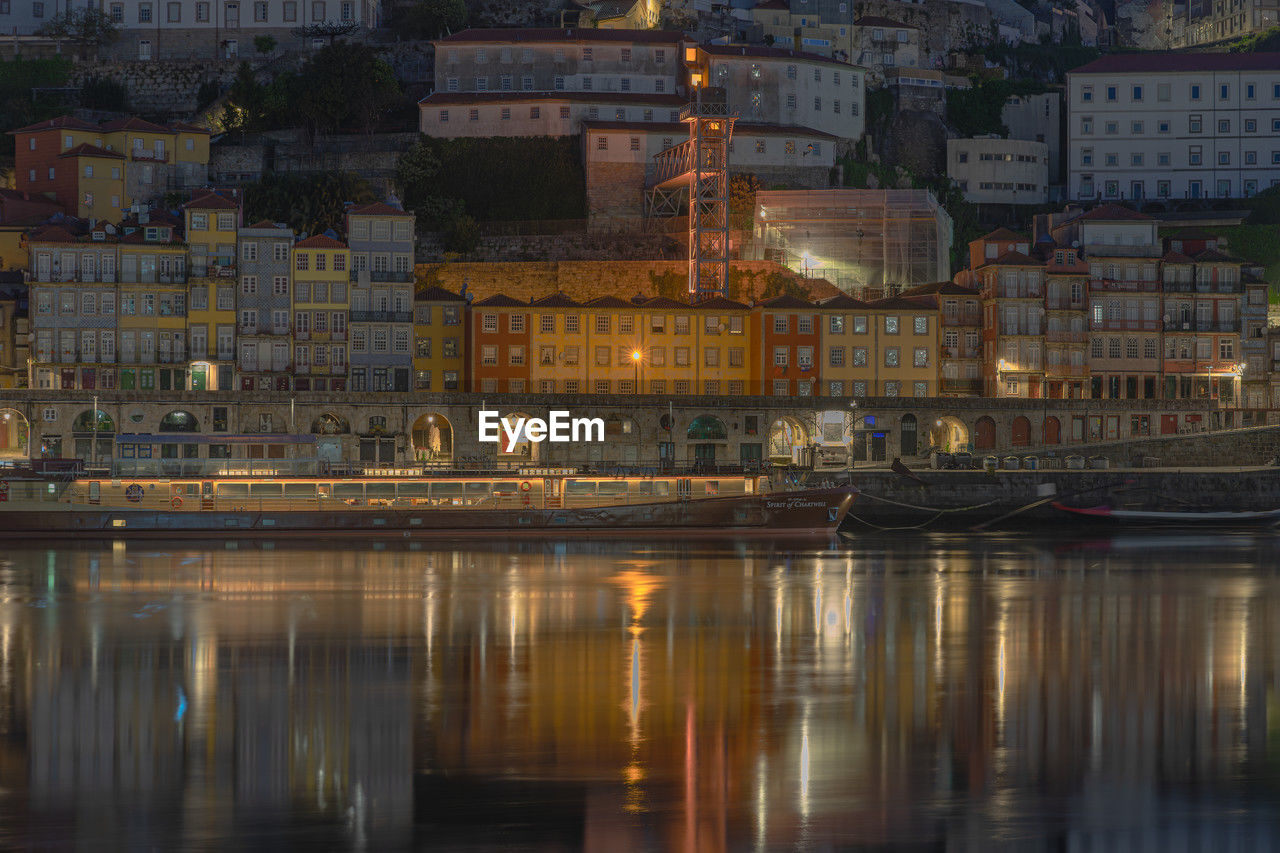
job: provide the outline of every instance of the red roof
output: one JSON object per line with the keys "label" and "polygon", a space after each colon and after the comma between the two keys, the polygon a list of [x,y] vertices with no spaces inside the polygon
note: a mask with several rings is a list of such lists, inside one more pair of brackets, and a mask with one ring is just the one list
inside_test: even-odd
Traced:
{"label": "red roof", "polygon": [[95,131],[99,129],[97,125],[69,115],[63,115],[23,127],[8,132],[12,134],[31,132],[35,132],[54,129],[70,129]]}
{"label": "red roof", "polygon": [[803,299],[790,295],[785,294],[765,301],[762,306],[769,308],[810,308],[814,307],[813,303]]}
{"label": "red roof", "polygon": [[250,229],[283,229],[283,226],[266,219],[264,219],[263,219],[246,227]]}
{"label": "red roof", "polygon": [[531,301],[530,305],[536,307],[561,308],[578,307],[582,304],[574,300],[563,292],[557,292]]}
{"label": "red roof", "polygon": [[55,243],[73,243],[78,242],[78,238],[66,229],[59,225],[48,225],[36,229],[28,235],[29,242]]}
{"label": "red roof", "polygon": [[999,265],[1008,266],[1043,266],[1043,261],[1031,257],[1025,254],[1015,251],[1013,252],[1007,252],[992,260],[984,262],[983,266]]}
{"label": "red roof", "polygon": [[722,310],[749,310],[750,306],[740,302],[718,295],[714,295],[694,303],[692,307],[699,309]]}
{"label": "red roof", "polygon": [[353,207],[347,211],[348,215],[407,216],[413,215],[401,209],[393,207],[383,202],[379,202],[359,207]]}
{"label": "red roof", "polygon": [[1028,242],[1028,238],[1006,227],[1002,227],[985,235],[980,239],[988,241],[1001,241]]}
{"label": "red roof", "polygon": [[866,307],[867,303],[847,294],[840,294],[819,301],[819,305],[825,309],[858,309]]}
{"label": "red roof", "polygon": [[239,207],[235,202],[215,192],[209,192],[186,203],[184,207],[188,208],[203,209],[228,210],[237,210]]}
{"label": "red roof", "polygon": [[584,303],[586,307],[599,308],[628,308],[633,307],[631,303],[613,296],[601,296]]}
{"label": "red roof", "polygon": [[917,27],[885,17],[879,16],[864,16],[854,20],[853,25],[857,27],[877,27],[907,29],[920,29]]}
{"label": "red roof", "polygon": [[326,235],[321,234],[310,237],[294,244],[294,249],[345,249],[348,247],[343,243]]}
{"label": "red roof", "polygon": [[977,289],[948,281],[939,282],[921,285],[902,291],[901,296],[910,297],[930,295],[943,295],[976,296],[981,292]]}
{"label": "red roof", "polygon": [[504,294],[496,294],[477,302],[476,301],[475,306],[491,307],[528,307],[526,303],[522,302]]}
{"label": "red roof", "polygon": [[842,66],[851,66],[849,63],[816,54],[781,48],[759,46],[737,45],[718,45],[709,44],[700,46],[700,49],[713,56],[728,57],[740,56],[745,57],[776,58],[787,58],[812,62],[817,62]]}
{"label": "red roof", "polygon": [[638,303],[640,307],[651,308],[686,309],[690,307],[687,303],[669,297],[661,296],[657,296],[642,300]]}
{"label": "red roof", "polygon": [[118,152],[113,151],[87,143],[82,143],[71,148],[59,155],[59,157],[74,157],[83,156],[104,157],[124,160],[124,156]]}
{"label": "red roof", "polygon": [[1163,263],[1180,264],[1189,264],[1194,263],[1192,258],[1182,253],[1170,251],[1165,254],[1162,259]]}
{"label": "red roof", "polygon": [[431,286],[420,291],[415,294],[415,300],[426,301],[465,301],[461,295],[438,286]]}
{"label": "red roof", "polygon": [[125,119],[118,119],[104,123],[98,129],[104,132],[109,132],[121,130],[131,130],[143,132],[168,134],[173,132],[171,128],[142,119],[135,116]]}
{"label": "red roof", "polygon": [[171,122],[168,127],[173,130],[189,133],[199,133],[207,135],[211,133],[209,129],[183,122]]}
{"label": "red roof", "polygon": [[1181,72],[1246,71],[1271,71],[1280,70],[1280,53],[1123,53],[1109,54],[1068,72],[1074,74]]}
{"label": "red roof", "polygon": [[1078,221],[1151,221],[1154,217],[1111,203],[1107,203],[1094,208],[1078,217]]}
{"label": "red roof", "polygon": [[579,28],[470,28],[439,39],[436,43],[454,44],[463,43],[540,42],[606,42],[675,44],[685,41],[685,35],[680,31]]}
{"label": "red roof", "polygon": [[489,91],[485,92],[462,93],[434,92],[418,102],[427,105],[463,105],[487,103],[522,103],[534,101],[567,101],[603,104],[633,104],[678,107],[688,105],[688,100],[678,95],[610,92],[562,92]]}

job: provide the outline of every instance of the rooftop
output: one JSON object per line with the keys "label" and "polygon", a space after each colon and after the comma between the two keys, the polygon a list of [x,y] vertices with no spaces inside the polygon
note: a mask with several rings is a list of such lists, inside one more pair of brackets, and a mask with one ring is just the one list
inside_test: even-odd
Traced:
{"label": "rooftop", "polygon": [[293,249],[345,249],[348,247],[343,243],[327,235],[319,234],[295,243]]}
{"label": "rooftop", "polygon": [[439,44],[521,42],[598,42],[671,44],[683,42],[686,36],[678,31],[581,28],[469,28],[437,40]]}
{"label": "rooftop", "polygon": [[1105,55],[1068,73],[1075,74],[1175,72],[1249,71],[1271,71],[1280,70],[1280,53],[1167,53],[1118,53]]}
{"label": "rooftop", "polygon": [[483,92],[462,93],[435,92],[420,100],[419,104],[432,105],[465,105],[483,103],[546,101],[558,102],[568,101],[603,104],[644,104],[674,107],[682,107],[688,105],[688,99],[677,95],[609,92],[539,92],[517,91],[487,91]]}
{"label": "rooftop", "polygon": [[401,216],[408,217],[413,215],[401,209],[394,207],[384,202],[378,202],[358,207],[353,207],[347,211],[347,215],[370,216]]}

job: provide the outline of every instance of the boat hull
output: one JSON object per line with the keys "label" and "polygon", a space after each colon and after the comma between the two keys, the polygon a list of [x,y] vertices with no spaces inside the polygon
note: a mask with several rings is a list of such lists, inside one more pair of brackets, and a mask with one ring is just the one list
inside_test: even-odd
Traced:
{"label": "boat hull", "polygon": [[1210,511],[1202,512],[1180,511],[1156,511],[1115,509],[1108,506],[1075,507],[1054,501],[1053,508],[1078,519],[1124,526],[1208,527],[1268,526],[1280,523],[1280,509],[1259,511]]}
{"label": "boat hull", "polygon": [[783,493],[609,506],[548,509],[525,508],[489,509],[435,507],[428,509],[402,509],[239,511],[161,511],[120,507],[104,508],[50,504],[48,509],[11,508],[0,511],[0,537],[65,536],[134,536],[188,534],[354,534],[402,531],[408,535],[451,535],[492,532],[540,532],[655,529],[764,530],[816,531],[834,528],[847,505],[850,489],[830,488]]}

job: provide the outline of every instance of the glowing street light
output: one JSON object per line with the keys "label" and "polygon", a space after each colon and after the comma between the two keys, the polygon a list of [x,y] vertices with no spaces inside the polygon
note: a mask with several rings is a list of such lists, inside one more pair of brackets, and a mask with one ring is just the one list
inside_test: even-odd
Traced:
{"label": "glowing street light", "polygon": [[643,356],[640,349],[634,349],[631,353],[631,359],[633,363],[634,371],[634,393],[639,394],[641,391],[639,380],[639,368],[641,364]]}

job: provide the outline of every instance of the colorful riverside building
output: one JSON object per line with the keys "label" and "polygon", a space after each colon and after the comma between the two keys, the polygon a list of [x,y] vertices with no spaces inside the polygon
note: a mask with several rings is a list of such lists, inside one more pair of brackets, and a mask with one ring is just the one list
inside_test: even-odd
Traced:
{"label": "colorful riverside building", "polygon": [[467,303],[464,297],[437,286],[428,286],[416,292],[414,303],[414,351],[413,355],[414,391],[464,391],[464,379],[466,375],[466,324]]}
{"label": "colorful riverside building", "polygon": [[[370,346],[387,347],[388,340],[375,338],[372,343],[367,333],[358,336],[353,328],[348,344],[347,337],[350,310],[349,291],[350,250],[344,243],[326,235],[317,235],[294,244],[292,250],[294,331],[294,344],[291,361],[286,352],[282,369],[291,371],[298,379],[305,379],[306,391],[344,391],[348,389],[348,345],[352,353],[365,353]],[[273,344],[272,369],[277,369],[277,353]],[[403,362],[409,364],[409,355],[406,351]]]}
{"label": "colorful riverside building", "polygon": [[190,357],[190,390],[226,390],[234,387],[237,257],[237,236],[241,213],[238,203],[223,195],[209,192],[193,199],[182,207],[189,258],[187,340]]}
{"label": "colorful riverside building", "polygon": [[352,347],[350,363],[350,389],[357,391],[408,391],[410,387],[414,290],[414,216],[386,202],[348,208],[346,216],[347,239],[351,254],[350,289],[350,329],[353,343],[361,338],[369,343],[363,348]]}
{"label": "colorful riverside building", "polygon": [[136,117],[106,122],[100,125],[66,115],[11,131],[15,139],[15,186],[18,191],[47,196],[58,202],[68,215],[113,222],[135,201],[149,201],[163,195],[166,191],[200,187],[207,181],[209,153],[209,130],[183,124],[159,125]]}
{"label": "colorful riverside building", "polygon": [[945,281],[918,286],[902,292],[901,296],[935,309],[940,333],[938,356],[939,373],[938,382],[938,396],[952,396],[973,397],[981,396],[983,391],[981,338],[982,328],[981,294],[977,289]]}
{"label": "colorful riverside building", "polygon": [[[238,388],[242,390],[267,390],[286,391],[294,388],[295,376],[289,368],[294,326],[292,260],[293,233],[287,228],[267,221],[261,221],[237,229],[232,267],[219,270],[220,283],[228,273],[233,284],[232,292],[236,332],[232,350],[236,356]],[[220,302],[225,285],[218,283]]]}
{"label": "colorful riverside building", "polygon": [[118,322],[119,389],[124,390],[158,391],[184,390],[187,386],[187,246],[181,235],[181,220],[164,212],[142,213],[122,223],[119,245],[119,289]]}

